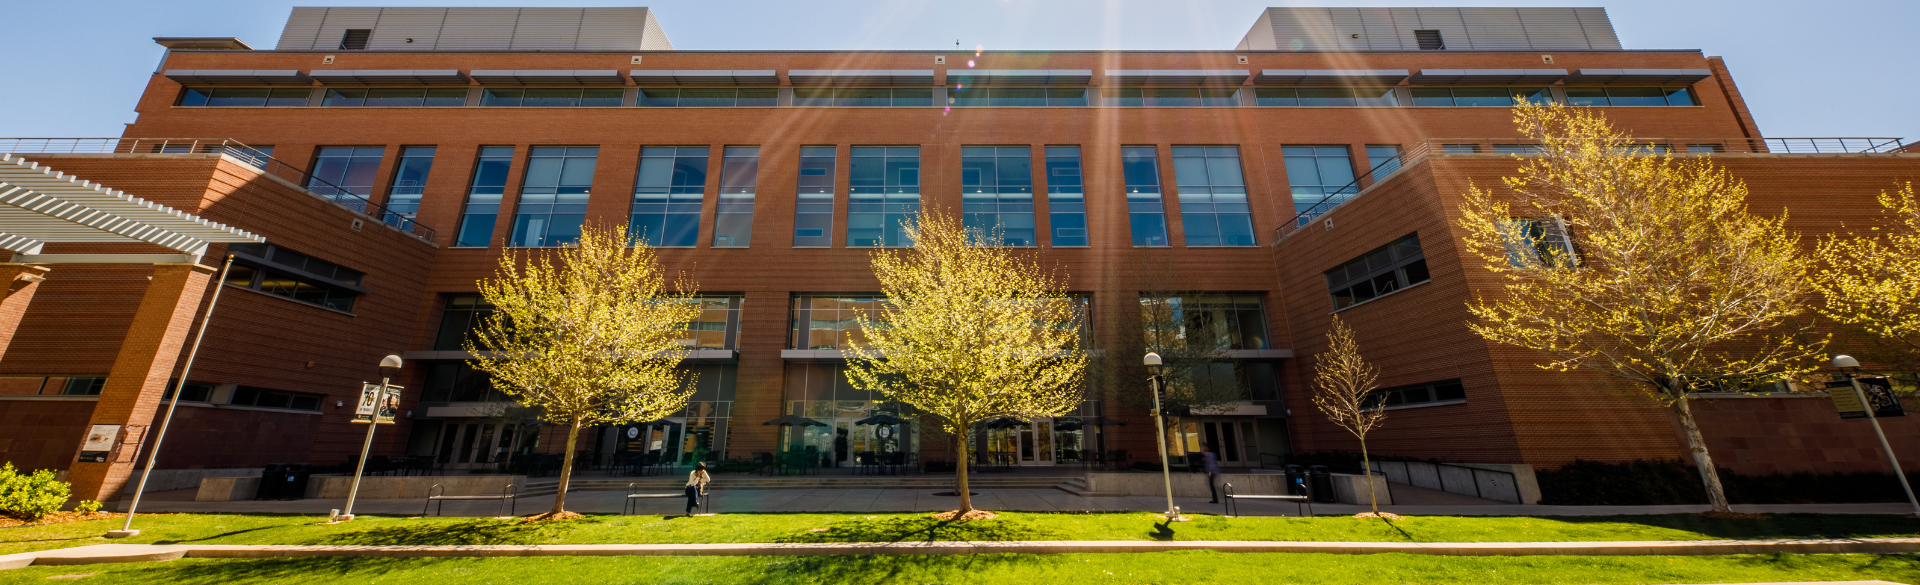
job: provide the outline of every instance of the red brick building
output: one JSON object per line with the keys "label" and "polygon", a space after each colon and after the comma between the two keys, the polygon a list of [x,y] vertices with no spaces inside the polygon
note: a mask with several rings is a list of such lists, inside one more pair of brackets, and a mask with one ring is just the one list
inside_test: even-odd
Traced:
{"label": "red brick building", "polygon": [[[837,376],[853,316],[877,303],[867,249],[903,244],[889,225],[921,208],[955,211],[1062,267],[1089,303],[1097,345],[1135,347],[1142,304],[1176,307],[1190,338],[1219,347],[1214,379],[1240,388],[1240,403],[1182,418],[1176,454],[1213,442],[1229,465],[1261,465],[1287,453],[1352,448],[1307,402],[1308,370],[1336,298],[1328,272],[1412,234],[1428,279],[1339,310],[1403,400],[1373,443],[1376,452],[1459,461],[1555,466],[1570,461],[1681,457],[1681,439],[1663,411],[1592,378],[1539,371],[1521,351],[1487,345],[1466,331],[1464,301],[1495,282],[1457,247],[1456,205],[1467,184],[1493,184],[1516,165],[1496,138],[1514,136],[1508,108],[1516,98],[1597,107],[1624,130],[1716,155],[1753,188],[1755,210],[1792,209],[1793,226],[1813,235],[1877,217],[1872,195],[1920,173],[1920,159],[1892,139],[1809,156],[1760,134],[1722,60],[1691,50],[1623,50],[1600,9],[1269,9],[1235,51],[675,51],[647,9],[297,8],[276,48],[256,50],[234,39],[171,38],[120,145],[136,138],[221,137],[224,149],[125,146],[113,155],[27,155],[57,170],[253,231],[267,243],[241,245],[158,468],[245,468],[275,462],[341,463],[353,454],[363,428],[348,423],[355,397],[383,354],[406,355],[404,417],[375,443],[374,454],[413,456],[452,469],[496,466],[558,449],[556,430],[522,424],[462,361],[459,339],[484,308],[472,295],[503,254],[565,244],[580,225],[631,222],[667,265],[699,281],[707,310],[687,339],[702,385],[686,412],[663,423],[603,427],[582,441],[596,462],[654,450],[675,461],[738,459],[783,448],[812,447],[829,463],[847,464],[858,451],[898,449],[941,460],[946,440],[917,428],[852,425],[887,405]],[[141,297],[141,269],[97,265],[54,269],[25,308],[0,363],[0,456],[22,466],[65,468],[78,448],[121,340],[143,328],[124,307]],[[1715,397],[1698,408],[1719,461],[1744,472],[1880,470],[1870,434],[1858,421],[1837,421],[1824,399]],[[1059,465],[1103,449],[1150,461],[1155,444],[1145,410],[1120,387],[1095,389],[1077,414],[980,433],[981,450],[1017,465]],[[1920,429],[1905,419],[1887,421],[1900,454],[1920,462]],[[790,413],[830,425],[796,432],[761,424]],[[1319,201],[1358,192],[1349,202],[1294,230]]]}

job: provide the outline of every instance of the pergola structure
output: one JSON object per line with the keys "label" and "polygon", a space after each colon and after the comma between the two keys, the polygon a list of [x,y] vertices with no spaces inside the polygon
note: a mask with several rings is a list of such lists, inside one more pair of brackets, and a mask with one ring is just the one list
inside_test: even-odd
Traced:
{"label": "pergola structure", "polygon": [[[76,499],[110,500],[117,496],[134,467],[134,460],[175,366],[214,269],[198,264],[212,243],[264,242],[260,236],[60,172],[14,154],[0,155],[0,249],[12,254],[9,262],[0,262],[0,277],[7,285],[0,295],[0,356],[4,354],[41,281],[46,280],[52,264],[152,264],[153,274],[112,366],[68,476]],[[147,244],[130,248],[139,253],[44,253],[47,244]]]}

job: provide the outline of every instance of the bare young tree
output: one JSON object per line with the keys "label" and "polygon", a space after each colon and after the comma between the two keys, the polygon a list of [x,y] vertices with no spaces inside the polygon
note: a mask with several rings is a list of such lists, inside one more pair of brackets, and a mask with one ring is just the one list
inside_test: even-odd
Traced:
{"label": "bare young tree", "polygon": [[1359,440],[1363,462],[1363,474],[1366,478],[1372,517],[1380,517],[1366,440],[1367,434],[1385,420],[1385,412],[1372,392],[1378,388],[1378,369],[1363,359],[1351,329],[1336,314],[1327,333],[1329,348],[1315,356],[1314,393],[1311,400],[1319,411],[1337,425],[1353,434]]}
{"label": "bare young tree", "polygon": [[1798,378],[1813,370],[1827,342],[1813,333],[1808,304],[1810,261],[1801,251],[1797,235],[1785,227],[1786,217],[1762,218],[1746,212],[1746,186],[1703,156],[1676,157],[1638,143],[1589,109],[1522,104],[1513,113],[1521,132],[1542,144],[1536,154],[1523,156],[1518,175],[1503,179],[1510,196],[1474,187],[1467,194],[1459,222],[1468,249],[1505,282],[1503,294],[1470,301],[1471,331],[1490,341],[1536,350],[1549,358],[1541,369],[1599,371],[1631,384],[1674,412],[1715,512],[1731,511],[1711,457],[1689,405],[1689,395],[1702,391],[1745,391],[1757,384]]}
{"label": "bare young tree", "polygon": [[1067,414],[1082,400],[1081,382],[1088,358],[1081,345],[1083,311],[1069,296],[1064,276],[1042,268],[1026,253],[989,244],[998,238],[965,229],[956,218],[931,210],[903,224],[915,245],[909,249],[874,251],[870,262],[888,300],[882,319],[859,319],[866,341],[851,344],[846,378],[855,386],[877,392],[939,419],[948,435],[958,439],[957,489],[960,505],[954,519],[981,517],[973,508],[967,482],[968,430],[978,423],[1004,416],[1023,420]]}
{"label": "bare young tree", "polygon": [[686,325],[699,315],[696,285],[682,279],[671,288],[651,249],[644,241],[629,247],[625,226],[606,229],[587,226],[574,248],[503,255],[496,276],[478,285],[485,301],[496,308],[466,345],[474,367],[490,375],[496,389],[539,411],[544,421],[568,426],[558,494],[547,519],[572,517],[564,508],[580,428],[599,424],[656,420],[683,408],[694,389],[695,375],[679,366],[687,353],[680,343]]}

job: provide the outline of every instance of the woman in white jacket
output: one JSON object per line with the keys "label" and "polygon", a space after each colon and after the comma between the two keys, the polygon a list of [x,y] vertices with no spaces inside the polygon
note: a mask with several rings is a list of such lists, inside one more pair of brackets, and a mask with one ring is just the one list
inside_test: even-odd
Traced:
{"label": "woman in white jacket", "polygon": [[691,472],[685,487],[685,494],[687,498],[686,515],[691,516],[699,505],[699,499],[705,490],[707,484],[711,482],[711,478],[706,469],[705,462],[699,462]]}

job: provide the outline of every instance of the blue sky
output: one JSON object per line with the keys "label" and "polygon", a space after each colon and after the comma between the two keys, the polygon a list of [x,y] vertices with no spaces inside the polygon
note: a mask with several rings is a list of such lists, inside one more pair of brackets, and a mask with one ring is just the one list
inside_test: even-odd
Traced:
{"label": "blue sky", "polygon": [[[1916,67],[1914,23],[1920,23],[1920,3],[1912,0],[1827,0],[1822,2],[1658,0],[1384,1],[1289,2],[1278,0],[1199,0],[1176,2],[1133,0],[779,0],[671,0],[610,2],[567,0],[561,6],[642,5],[654,7],[677,49],[935,49],[983,46],[989,49],[1231,49],[1265,6],[1600,6],[1607,9],[1625,47],[1632,49],[1699,49],[1726,59],[1764,134],[1770,137],[1920,137],[1920,67]],[[151,36],[237,36],[256,47],[272,48],[292,5],[544,5],[529,1],[458,0],[360,1],[199,0],[184,2],[67,0],[63,2],[15,0],[8,6],[9,30],[0,39],[0,77],[8,88],[0,94],[0,137],[118,136],[162,51]]]}

